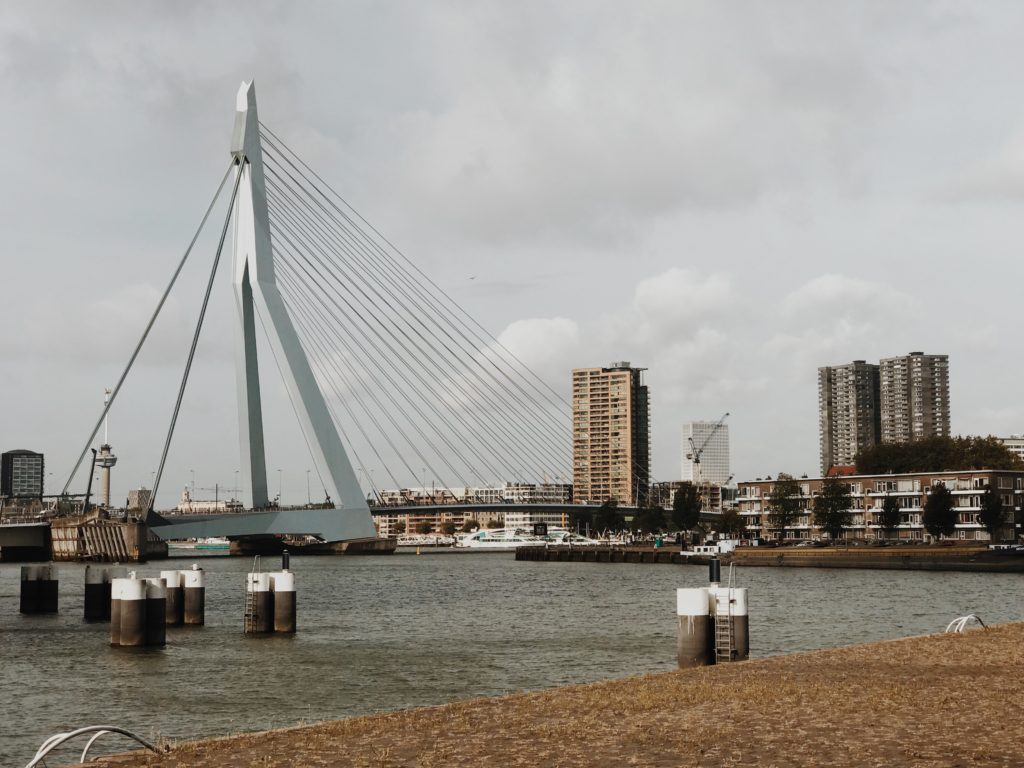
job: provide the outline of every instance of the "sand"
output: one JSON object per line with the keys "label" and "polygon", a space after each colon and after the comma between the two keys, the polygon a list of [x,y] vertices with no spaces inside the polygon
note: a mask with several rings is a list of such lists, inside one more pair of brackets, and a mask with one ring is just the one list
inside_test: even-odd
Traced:
{"label": "sand", "polygon": [[378,768],[454,766],[1024,766],[1024,622],[958,635],[935,635],[757,660],[375,715],[288,729],[171,745],[168,754],[134,753],[100,759],[92,765],[160,768],[258,766],[354,766]]}

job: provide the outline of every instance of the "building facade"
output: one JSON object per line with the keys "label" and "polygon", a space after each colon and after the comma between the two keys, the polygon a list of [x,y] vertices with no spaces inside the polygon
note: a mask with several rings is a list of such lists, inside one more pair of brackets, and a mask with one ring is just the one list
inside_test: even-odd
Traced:
{"label": "building facade", "polygon": [[577,503],[615,501],[629,506],[646,504],[650,481],[650,423],[648,390],[642,379],[643,368],[632,368],[628,362],[618,362],[604,368],[574,369],[572,373],[573,415],[573,496]]}
{"label": "building facade", "polygon": [[845,365],[820,367],[818,373],[820,469],[824,476],[832,466],[852,465],[859,450],[878,444],[880,437],[880,366],[859,360]]}
{"label": "building facade", "polygon": [[14,450],[0,454],[0,496],[16,499],[42,498],[44,491],[45,466],[43,454],[27,450]]}
{"label": "building facade", "polygon": [[1024,460],[1024,435],[1011,435],[1007,438],[1000,438],[1000,440],[1004,446],[1022,460]]}
{"label": "building facade", "polygon": [[[721,421],[695,421],[684,424],[682,436],[682,480],[692,482],[700,481],[724,486],[731,480],[729,438],[728,425]],[[693,445],[698,449],[703,449],[699,458],[700,466],[698,470],[693,451]]]}
{"label": "building facade", "polygon": [[[685,484],[691,484],[692,481],[686,480],[682,481],[662,481],[651,484],[651,502],[666,509],[670,509],[673,504],[676,492]],[[698,487],[702,503],[702,512],[721,512],[723,507],[723,501],[727,494],[721,484],[704,482]]]}
{"label": "building facade", "polygon": [[887,443],[907,442],[929,437],[950,435],[949,373],[947,355],[926,355],[921,352],[913,352],[908,355],[884,359],[880,361],[881,441]]}
{"label": "building facade", "polygon": [[[1005,523],[998,538],[1005,540],[1016,538],[1016,522],[1020,516],[1024,485],[1024,472],[1005,470],[977,470],[975,471],[843,476],[839,479],[850,486],[852,521],[844,533],[843,539],[867,539],[924,540],[927,536],[923,523],[924,504],[931,489],[940,484],[951,490],[957,514],[956,530],[952,539],[985,542],[991,538],[979,520],[982,496],[990,487],[1001,499]],[[771,525],[771,504],[775,483],[768,479],[739,483],[737,504],[750,538],[817,539],[823,535],[814,525],[812,510],[815,497],[820,493],[824,478],[799,479],[801,511],[792,525],[783,532]],[[879,523],[879,517],[885,498],[896,496],[900,503],[901,522],[895,530],[883,530]]]}

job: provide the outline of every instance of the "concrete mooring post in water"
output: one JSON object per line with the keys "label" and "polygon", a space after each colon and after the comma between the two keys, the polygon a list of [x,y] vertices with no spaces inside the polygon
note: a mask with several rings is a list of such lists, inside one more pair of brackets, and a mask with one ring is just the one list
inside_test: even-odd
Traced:
{"label": "concrete mooring post in water", "polygon": [[713,661],[712,647],[713,641],[709,608],[709,593],[707,588],[678,588],[677,593],[677,619],[678,625],[677,648],[677,661],[679,668],[685,668],[710,665]]}
{"label": "concrete mooring post in water", "polygon": [[160,572],[160,577],[164,580],[166,589],[166,607],[165,618],[166,626],[181,626],[184,622],[184,596],[183,591],[184,571],[176,570],[165,570]]}
{"label": "concrete mooring post in water", "polygon": [[193,564],[191,570],[182,571],[183,579],[184,624],[202,626],[205,622],[205,573],[197,564]]}
{"label": "concrete mooring post in water", "polygon": [[731,567],[728,584],[721,585],[721,565],[717,557],[709,561],[709,586],[705,588],[677,588],[677,619],[679,625],[677,643],[677,661],[680,668],[743,660],[749,658],[748,589],[733,586],[733,572]]}
{"label": "concrete mooring post in water", "polygon": [[271,587],[273,594],[274,616],[274,632],[289,634],[296,632],[296,592],[294,575],[289,569],[290,560],[288,551],[286,549],[282,554],[282,571],[271,575]]}
{"label": "concrete mooring post in water", "polygon": [[244,618],[244,631],[248,634],[263,634],[272,632],[274,628],[274,606],[270,583],[270,573],[262,573],[258,571],[247,574]]}
{"label": "concrete mooring post in water", "polygon": [[[122,647],[144,647],[146,639],[146,603],[147,583],[145,579],[136,578],[133,571],[128,578],[115,580],[112,590],[112,599],[118,600],[119,625],[116,644],[114,640],[116,634],[112,628],[110,644]],[[112,616],[115,611],[112,605]]]}
{"label": "concrete mooring post in water", "polygon": [[166,612],[167,592],[164,578],[146,579],[145,619],[144,625],[145,629],[145,646],[164,646],[166,642]]}
{"label": "concrete mooring post in water", "polygon": [[127,568],[123,566],[101,566],[90,564],[85,567],[84,621],[104,621],[111,620],[112,602],[112,580],[116,578],[124,578],[127,574]]}
{"label": "concrete mooring post in water", "polygon": [[20,613],[27,614],[58,613],[58,577],[56,565],[51,564],[21,566],[20,603]]}

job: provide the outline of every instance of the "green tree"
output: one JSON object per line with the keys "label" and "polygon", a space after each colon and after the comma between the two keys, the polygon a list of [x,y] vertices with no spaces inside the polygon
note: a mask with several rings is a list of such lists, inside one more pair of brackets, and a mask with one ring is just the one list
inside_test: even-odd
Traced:
{"label": "green tree", "polygon": [[457,527],[455,523],[451,521],[444,521],[440,527],[440,531],[443,535],[448,536],[452,536],[456,531]]}
{"label": "green tree", "polygon": [[695,528],[700,521],[700,514],[702,507],[702,500],[698,489],[692,482],[684,482],[675,492],[672,504],[671,521],[676,530],[689,531]]}
{"label": "green tree", "polygon": [[638,508],[633,518],[633,529],[642,533],[649,534],[661,531],[665,525],[665,510],[661,507],[654,504]]}
{"label": "green tree", "polygon": [[836,478],[830,478],[825,480],[819,493],[815,498],[813,504],[815,526],[826,532],[833,541],[838,541],[845,527],[849,526],[852,518],[851,505],[851,496],[848,483]]}
{"label": "green tree", "polygon": [[923,513],[923,523],[927,532],[935,537],[952,535],[954,531],[957,517],[952,494],[943,484],[934,485],[925,502]]}
{"label": "green tree", "polygon": [[981,497],[981,510],[979,514],[979,520],[988,532],[993,542],[997,541],[1000,530],[1005,523],[1001,498],[990,486]]}
{"label": "green tree", "polygon": [[888,532],[895,531],[899,525],[901,520],[901,510],[898,496],[887,495],[884,500],[882,508],[875,513],[875,518],[878,523],[884,532]]}
{"label": "green tree", "polygon": [[465,533],[469,533],[479,528],[479,523],[475,520],[471,518],[466,518],[461,527],[461,531]]}
{"label": "green tree", "polygon": [[768,505],[769,517],[769,525],[780,531],[780,538],[785,538],[786,530],[791,527],[802,512],[801,490],[800,485],[791,475],[781,472],[772,488]]}
{"label": "green tree", "polygon": [[737,510],[732,508],[723,510],[719,519],[714,523],[714,527],[717,532],[730,536],[742,536],[746,531],[746,524],[742,517]]}
{"label": "green tree", "polygon": [[495,529],[502,528],[504,524],[501,520],[496,519],[492,519],[486,524],[486,528],[491,529]]}
{"label": "green tree", "polygon": [[416,524],[415,531],[418,534],[430,534],[433,530],[431,522],[426,521],[422,521]]}
{"label": "green tree", "polygon": [[618,504],[616,500],[612,499],[604,502],[594,513],[594,528],[598,531],[605,531],[620,530],[622,526],[621,519],[617,509]]}
{"label": "green tree", "polygon": [[960,471],[986,469],[1024,470],[1024,462],[995,437],[966,436],[954,437],[935,436],[905,443],[884,443],[866,448],[855,457],[858,474],[907,473],[933,471]]}
{"label": "green tree", "polygon": [[395,524],[392,529],[395,532],[400,535],[405,533],[407,527],[405,521],[400,521]]}

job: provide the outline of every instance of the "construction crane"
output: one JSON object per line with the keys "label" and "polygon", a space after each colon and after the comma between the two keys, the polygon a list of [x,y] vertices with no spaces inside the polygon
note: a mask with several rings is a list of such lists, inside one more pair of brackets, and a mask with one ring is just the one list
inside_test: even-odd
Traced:
{"label": "construction crane", "polygon": [[701,471],[701,458],[704,451],[711,439],[724,424],[730,414],[727,411],[714,425],[699,447],[695,443],[691,435],[688,439],[691,448],[691,452],[686,454],[686,458],[692,461],[694,468],[694,477],[693,481],[694,485],[700,487],[702,482]]}

